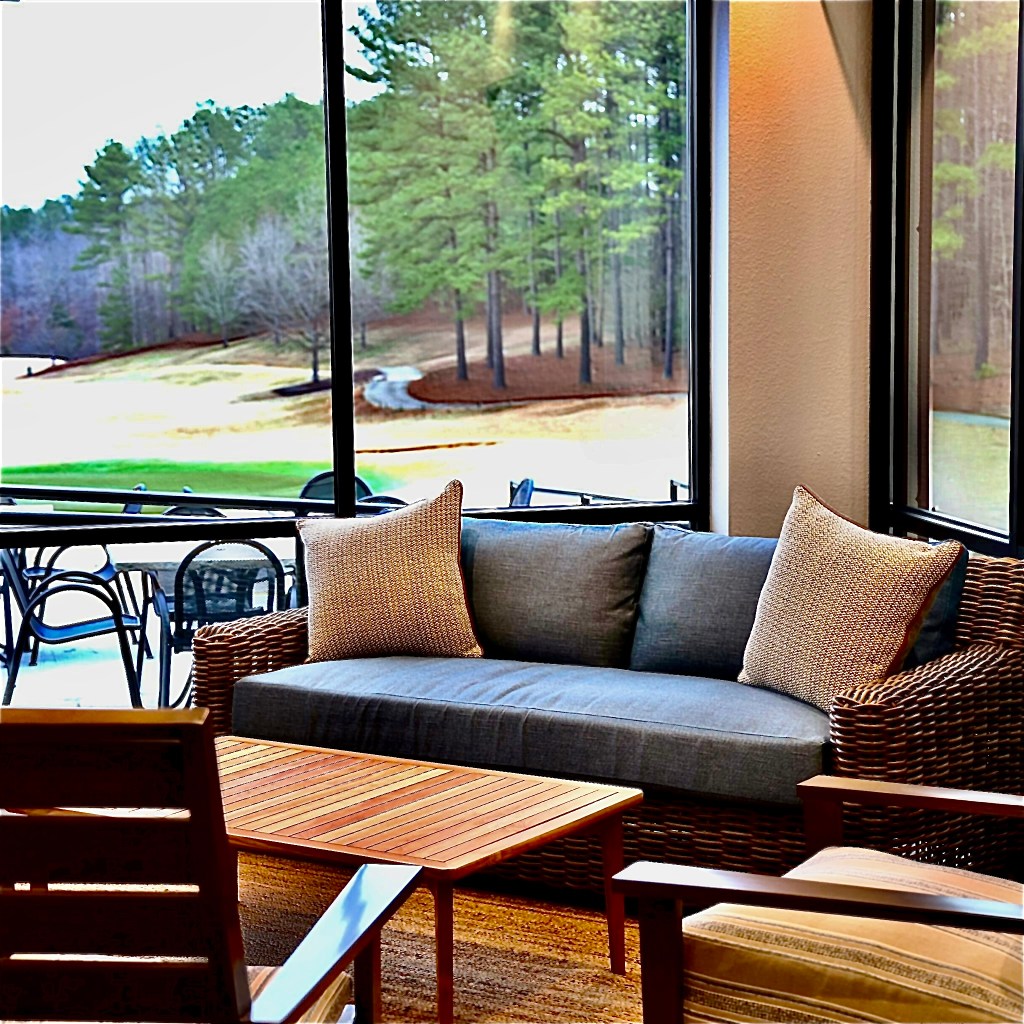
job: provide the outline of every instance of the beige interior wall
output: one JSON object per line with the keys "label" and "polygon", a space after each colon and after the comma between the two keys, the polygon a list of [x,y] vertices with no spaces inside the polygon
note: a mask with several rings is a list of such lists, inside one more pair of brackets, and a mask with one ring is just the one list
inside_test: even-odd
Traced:
{"label": "beige interior wall", "polygon": [[729,329],[715,332],[712,366],[713,411],[712,472],[715,483],[711,528],[734,534],[777,535],[795,484],[802,483],[835,509],[857,521],[866,523],[868,491],[868,412],[870,2],[866,0],[732,0],[729,13],[728,289],[714,313]]}

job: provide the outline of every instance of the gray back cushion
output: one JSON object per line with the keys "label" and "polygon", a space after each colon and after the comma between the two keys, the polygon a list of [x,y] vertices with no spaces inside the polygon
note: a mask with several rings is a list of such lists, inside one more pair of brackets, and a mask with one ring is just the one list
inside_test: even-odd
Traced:
{"label": "gray back cushion", "polygon": [[553,663],[623,667],[628,666],[650,528],[649,524],[635,523],[606,526],[588,526],[463,519],[462,561],[470,607],[478,637],[486,657]]}
{"label": "gray back cushion", "polygon": [[657,523],[642,592],[630,668],[643,671],[666,672],[735,680],[742,667],[744,650],[751,631],[758,601],[777,542],[770,538],[732,537],[718,534],[693,532]]}
{"label": "gray back cushion", "polygon": [[[732,537],[718,534],[690,532],[679,527],[658,523],[654,528],[650,557],[642,590],[630,668],[643,671],[666,672],[734,680],[742,667],[744,649],[752,628],[759,596],[778,540],[774,538]],[[903,667],[909,669],[952,651],[967,566],[966,550],[934,600]]]}

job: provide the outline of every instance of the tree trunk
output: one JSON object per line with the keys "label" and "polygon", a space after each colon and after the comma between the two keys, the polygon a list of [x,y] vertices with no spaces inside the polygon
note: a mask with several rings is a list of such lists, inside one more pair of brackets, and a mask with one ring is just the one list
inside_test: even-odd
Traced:
{"label": "tree trunk", "polygon": [[466,351],[465,330],[461,293],[457,288],[454,292],[455,333],[457,364],[457,380],[469,380]]}
{"label": "tree trunk", "polygon": [[577,254],[577,264],[580,275],[584,282],[584,288],[582,293],[579,317],[580,323],[580,348],[579,383],[590,384],[592,380],[591,345],[591,315],[590,298],[586,283],[586,263],[584,254],[581,249]]}
{"label": "tree trunk", "polygon": [[674,355],[676,316],[675,252],[674,219],[673,215],[675,202],[673,192],[668,201],[665,240],[665,316],[663,377],[668,380],[672,379],[674,370]]}
{"label": "tree trunk", "polygon": [[564,326],[563,321],[560,317],[556,324],[556,356],[559,360],[564,358]]}
{"label": "tree trunk", "polygon": [[[990,278],[988,232],[988,219],[983,200],[986,193],[986,172],[979,168],[979,186],[974,201],[975,224],[977,243],[977,299],[975,307],[975,342],[974,368],[977,373],[990,361],[990,329],[989,300]],[[974,99],[974,109],[977,115],[974,119],[974,160],[978,160],[985,147],[985,139],[983,134],[980,83],[983,74],[980,55],[974,58],[972,76]]]}
{"label": "tree trunk", "polygon": [[541,356],[541,333],[540,326],[539,293],[536,266],[535,233],[536,229],[536,212],[531,203],[529,214],[529,279],[530,307],[532,318],[531,355]]}
{"label": "tree trunk", "polygon": [[622,275],[622,258],[621,253],[615,252],[611,256],[611,265],[614,311],[615,351],[615,363],[622,366],[625,362],[625,326]]}
{"label": "tree trunk", "polygon": [[493,364],[493,387],[503,389],[507,386],[505,374],[502,339],[502,322],[501,303],[502,289],[500,272],[496,270],[490,270],[487,275],[488,319],[488,331],[491,341]]}

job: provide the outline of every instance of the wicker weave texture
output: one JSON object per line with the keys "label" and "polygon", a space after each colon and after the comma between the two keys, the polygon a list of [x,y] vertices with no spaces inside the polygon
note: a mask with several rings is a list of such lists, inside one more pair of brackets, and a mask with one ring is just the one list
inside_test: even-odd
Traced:
{"label": "wicker weave texture", "polygon": [[[835,774],[896,782],[911,782],[1015,793],[1024,792],[1021,754],[1024,738],[1024,561],[971,557],[958,629],[958,651],[914,669],[840,695],[831,711]],[[799,812],[677,797],[673,802],[649,794],[642,808],[643,826],[627,824],[627,843],[646,859],[660,859],[777,873],[801,857]],[[301,663],[307,654],[306,612],[302,609],[201,628],[194,639],[196,703],[211,708],[217,734],[231,733],[232,686],[241,677]],[[880,849],[927,851],[927,859],[956,863],[1011,877],[1024,849],[1024,830],[1006,823],[901,812],[898,817],[873,810],[851,818],[854,836]],[[559,856],[557,843],[538,853],[535,868],[523,857],[521,871],[554,879],[561,873],[578,874],[575,849]]]}
{"label": "wicker weave texture", "polygon": [[209,708],[216,735],[230,734],[234,683],[245,676],[300,664],[305,660],[308,648],[307,613],[304,608],[200,627],[193,639],[195,700],[197,706]]}

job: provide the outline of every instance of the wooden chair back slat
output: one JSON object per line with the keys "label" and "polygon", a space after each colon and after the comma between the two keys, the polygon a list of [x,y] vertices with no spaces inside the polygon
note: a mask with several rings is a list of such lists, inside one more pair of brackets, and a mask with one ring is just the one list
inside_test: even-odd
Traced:
{"label": "wooden chair back slat", "polygon": [[0,949],[15,948],[31,953],[118,956],[195,956],[204,944],[203,900],[197,891],[43,890],[24,892],[0,892]]}
{"label": "wooden chair back slat", "polygon": [[[69,961],[63,960],[0,961],[0,1020],[28,1019],[34,1013],[37,1020],[50,1021],[100,1019],[108,1021],[176,1022],[184,1024],[195,1021],[239,1020],[237,1016],[228,1018],[218,1004],[218,994],[211,982],[209,967],[206,963],[156,963],[148,961]],[[103,1007],[103,1018],[93,1018],[88,1015],[91,1007]]]}
{"label": "wooden chair back slat", "polygon": [[[212,728],[206,711],[41,711],[6,709],[0,713],[0,807],[9,811],[0,817],[0,1019],[60,1020],[237,1021],[246,1018],[250,1002],[238,914],[235,862],[227,842]],[[98,891],[66,889],[60,884],[73,881],[102,886]],[[105,891],[102,885],[149,885]],[[178,808],[170,817],[155,809]],[[172,891],[186,882],[193,891]]]}
{"label": "wooden chair back slat", "polygon": [[2,800],[6,807],[106,806],[113,807],[184,807],[182,744],[159,739],[146,743],[130,738],[117,742],[95,730],[87,730],[87,737],[62,729],[67,741],[48,740],[45,749],[38,747],[39,728],[31,728],[22,737],[8,738],[0,730],[0,772]]}
{"label": "wooden chair back slat", "polygon": [[133,818],[105,819],[96,815],[30,815],[0,815],[0,886],[46,878],[50,881],[107,884],[196,884],[200,873],[196,864],[202,851],[194,852],[193,841],[194,831],[188,819],[151,819]]}

